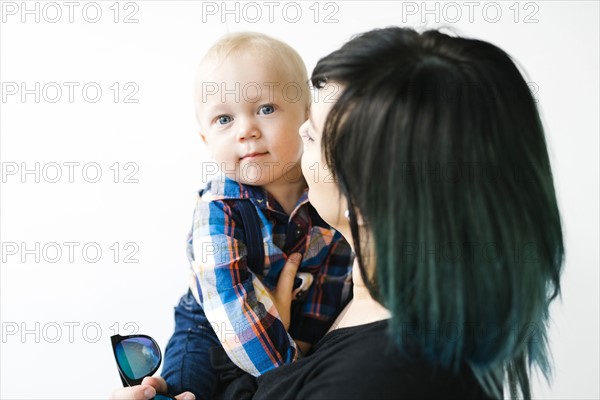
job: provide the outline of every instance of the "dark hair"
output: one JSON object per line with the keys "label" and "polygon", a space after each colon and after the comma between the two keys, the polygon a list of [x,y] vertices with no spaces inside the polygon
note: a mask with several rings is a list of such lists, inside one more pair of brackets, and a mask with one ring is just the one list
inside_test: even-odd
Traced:
{"label": "dark hair", "polygon": [[[434,30],[419,33],[410,29],[394,27],[363,33],[319,61],[310,80],[316,88],[328,82],[339,82],[344,88],[328,116],[323,133],[323,155],[349,205],[351,229],[362,275],[374,297],[392,312],[390,332],[400,350],[406,350],[410,340],[434,364],[455,370],[467,363],[488,393],[499,398],[506,378],[513,397],[530,397],[529,374],[536,365],[550,380],[550,361],[546,334],[549,304],[560,292],[560,275],[564,259],[562,230],[543,129],[534,100],[526,82],[508,55],[498,47],[484,41],[453,37]],[[374,280],[369,280],[364,268],[365,245],[361,246],[356,211],[360,213],[375,243],[376,271]]]}

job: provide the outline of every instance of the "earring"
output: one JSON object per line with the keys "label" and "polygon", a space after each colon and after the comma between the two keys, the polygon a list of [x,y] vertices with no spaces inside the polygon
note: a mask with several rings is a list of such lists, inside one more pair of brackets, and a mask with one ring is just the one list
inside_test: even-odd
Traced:
{"label": "earring", "polygon": [[347,209],[344,213],[345,218],[348,220],[350,220],[349,211],[349,209]]}

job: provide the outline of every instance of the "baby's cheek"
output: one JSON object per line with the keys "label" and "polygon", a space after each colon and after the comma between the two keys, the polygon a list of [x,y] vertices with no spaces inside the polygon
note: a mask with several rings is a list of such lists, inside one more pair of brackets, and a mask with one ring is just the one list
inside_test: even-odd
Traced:
{"label": "baby's cheek", "polygon": [[289,161],[298,161],[302,155],[303,151],[303,147],[301,139],[296,133],[295,135],[291,135],[287,137],[280,147],[280,154],[285,154],[285,157],[289,163]]}

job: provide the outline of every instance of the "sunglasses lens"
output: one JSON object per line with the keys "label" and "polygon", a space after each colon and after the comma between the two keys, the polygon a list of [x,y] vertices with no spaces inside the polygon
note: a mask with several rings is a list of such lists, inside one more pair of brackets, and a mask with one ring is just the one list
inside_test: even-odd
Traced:
{"label": "sunglasses lens", "polygon": [[123,340],[117,344],[115,349],[118,363],[123,372],[131,379],[138,379],[147,376],[159,366],[160,362],[160,352],[155,343],[147,338],[138,337],[136,338],[128,338]]}

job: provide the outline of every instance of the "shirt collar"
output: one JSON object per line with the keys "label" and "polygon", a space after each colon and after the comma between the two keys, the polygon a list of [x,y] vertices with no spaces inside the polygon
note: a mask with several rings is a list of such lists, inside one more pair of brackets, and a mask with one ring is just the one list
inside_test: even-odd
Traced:
{"label": "shirt collar", "polygon": [[202,192],[202,196],[209,196],[205,199],[209,201],[215,200],[238,199],[252,199],[264,201],[267,201],[267,193],[262,187],[242,184],[233,180],[222,174],[219,174],[210,181]]}
{"label": "shirt collar", "polygon": [[[233,180],[222,174],[220,174],[212,179],[201,193],[201,195],[206,201],[236,199],[249,199],[260,208],[278,212],[285,214],[282,208],[274,198],[266,190],[259,186],[246,185]],[[294,216],[302,206],[308,203],[308,188],[306,188],[302,194],[290,216],[290,218]]]}

